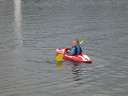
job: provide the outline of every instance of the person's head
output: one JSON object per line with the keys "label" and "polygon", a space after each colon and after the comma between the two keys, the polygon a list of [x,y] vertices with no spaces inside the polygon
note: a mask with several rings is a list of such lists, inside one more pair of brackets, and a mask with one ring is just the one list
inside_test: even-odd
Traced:
{"label": "person's head", "polygon": [[79,44],[79,40],[78,39],[74,39],[72,42],[72,46],[80,45]]}

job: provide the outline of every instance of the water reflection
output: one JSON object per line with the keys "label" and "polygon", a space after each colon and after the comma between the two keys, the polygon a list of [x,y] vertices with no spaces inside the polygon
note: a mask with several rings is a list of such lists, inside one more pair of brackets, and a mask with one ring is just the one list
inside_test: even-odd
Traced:
{"label": "water reflection", "polygon": [[81,76],[81,68],[79,63],[74,62],[72,65],[73,65],[72,68],[73,79],[74,81],[78,81],[82,79]]}
{"label": "water reflection", "polygon": [[19,47],[20,46],[22,45],[22,34],[21,36],[22,28],[22,6],[21,8],[22,4],[21,0],[13,0],[14,4],[14,19],[15,25],[14,23],[14,28],[16,35],[16,41]]}
{"label": "water reflection", "polygon": [[[72,79],[73,77],[73,81],[78,81],[82,79],[81,76],[82,75],[81,72],[82,74],[81,67],[80,65],[82,64],[75,62],[70,62],[70,64],[66,64],[62,61],[56,61],[55,64],[56,64],[56,68],[60,70],[64,69],[64,67],[65,69],[67,65],[67,68],[70,67],[73,75]],[[68,61],[68,63],[69,63],[69,62]]]}
{"label": "water reflection", "polygon": [[64,65],[62,61],[57,62],[56,60],[56,68],[60,70],[64,68]]}

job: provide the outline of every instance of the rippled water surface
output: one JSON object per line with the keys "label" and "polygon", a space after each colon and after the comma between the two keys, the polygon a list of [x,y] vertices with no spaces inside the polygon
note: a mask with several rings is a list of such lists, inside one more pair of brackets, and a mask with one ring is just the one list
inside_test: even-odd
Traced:
{"label": "rippled water surface", "polygon": [[[128,96],[128,0],[0,0],[0,96]],[[54,60],[55,48],[71,47],[70,43],[73,38],[82,38],[86,40],[86,43],[82,45],[85,48],[91,48],[87,52],[93,60],[93,64],[77,64],[69,62],[64,62],[63,66],[52,63],[47,62],[47,59]],[[61,66],[61,69],[56,68]]]}

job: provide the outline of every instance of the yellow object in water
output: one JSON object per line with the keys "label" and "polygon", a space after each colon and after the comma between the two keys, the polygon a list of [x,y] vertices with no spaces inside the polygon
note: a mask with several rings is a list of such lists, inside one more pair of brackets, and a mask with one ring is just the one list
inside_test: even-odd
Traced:
{"label": "yellow object in water", "polygon": [[62,54],[57,54],[55,58],[56,61],[63,61],[64,55]]}

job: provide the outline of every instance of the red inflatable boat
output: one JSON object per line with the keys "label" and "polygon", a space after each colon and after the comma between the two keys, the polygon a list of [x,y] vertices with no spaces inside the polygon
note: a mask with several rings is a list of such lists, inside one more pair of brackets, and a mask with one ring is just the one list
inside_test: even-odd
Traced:
{"label": "red inflatable boat", "polygon": [[57,48],[56,51],[57,54],[64,54],[64,60],[77,62],[84,63],[92,63],[92,61],[87,55],[82,53],[82,54],[74,56],[71,56],[67,54],[66,55],[68,48]]}

